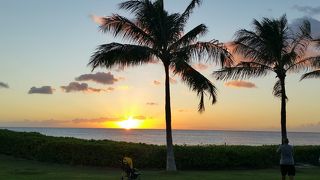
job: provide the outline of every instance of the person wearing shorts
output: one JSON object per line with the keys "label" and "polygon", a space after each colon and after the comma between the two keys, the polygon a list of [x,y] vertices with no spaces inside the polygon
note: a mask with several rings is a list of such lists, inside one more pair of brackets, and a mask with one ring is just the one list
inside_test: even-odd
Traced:
{"label": "person wearing shorts", "polygon": [[293,180],[295,175],[295,170],[293,154],[293,146],[289,145],[289,141],[288,138],[284,138],[283,140],[283,144],[281,144],[277,150],[281,155],[280,163],[280,167],[282,178],[282,180],[285,180],[287,175],[289,176],[289,180]]}

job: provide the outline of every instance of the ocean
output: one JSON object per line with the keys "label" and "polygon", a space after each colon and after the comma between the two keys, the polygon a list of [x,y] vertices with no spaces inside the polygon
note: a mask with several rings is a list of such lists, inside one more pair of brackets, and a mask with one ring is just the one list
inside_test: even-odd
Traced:
{"label": "ocean", "polygon": [[[45,135],[61,137],[73,137],[83,139],[91,139],[100,140],[105,139],[117,141],[122,141],[140,143],[163,145],[165,144],[165,130],[141,129],[136,129],[126,130],[122,129],[78,128],[33,128],[11,127],[1,127],[1,129],[7,129],[15,131],[38,132]],[[219,145],[225,144],[230,145],[251,145],[255,146],[260,145],[271,145],[280,144],[280,139],[281,135],[280,132],[254,131],[235,131],[213,130],[173,130],[173,140],[174,144],[183,145],[206,145],[210,144]],[[304,132],[289,132],[288,137],[290,141],[290,144],[297,145],[320,145],[320,133]]]}

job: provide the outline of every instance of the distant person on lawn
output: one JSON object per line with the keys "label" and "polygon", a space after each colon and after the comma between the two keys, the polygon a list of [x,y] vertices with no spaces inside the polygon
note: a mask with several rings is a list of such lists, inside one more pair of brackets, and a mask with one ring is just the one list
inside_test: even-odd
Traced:
{"label": "distant person on lawn", "polygon": [[277,152],[281,153],[280,166],[281,173],[282,177],[282,180],[285,180],[287,175],[289,176],[289,180],[293,180],[295,175],[295,170],[293,154],[293,146],[289,145],[289,141],[288,138],[284,138],[282,143],[277,150]]}

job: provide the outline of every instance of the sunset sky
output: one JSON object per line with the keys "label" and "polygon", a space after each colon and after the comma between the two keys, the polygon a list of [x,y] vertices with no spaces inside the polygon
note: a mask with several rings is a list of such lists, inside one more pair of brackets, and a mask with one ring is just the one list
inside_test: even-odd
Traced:
{"label": "sunset sky", "polygon": [[[26,1],[16,0],[0,0],[0,127],[74,127],[115,128],[124,127],[120,122],[127,119],[134,120],[136,128],[148,128],[161,129],[165,128],[164,105],[164,69],[162,64],[153,64],[123,69],[105,69],[99,68],[92,72],[87,65],[92,54],[98,45],[115,41],[124,42],[100,31],[97,24],[91,17],[108,16],[116,13],[132,18],[130,14],[118,9],[119,0],[30,0]],[[211,75],[213,71],[219,68],[211,64],[196,63],[192,64],[218,87],[218,102],[212,106],[206,98],[206,111],[201,114],[197,112],[198,98],[178,77],[172,75],[171,88],[171,97],[173,129],[280,130],[280,100],[272,96],[272,88],[276,80],[275,75],[271,74],[265,78],[251,79],[239,83],[216,81]],[[290,24],[294,24],[299,18],[308,17],[311,21],[315,36],[320,34],[320,0],[270,0],[266,1],[250,0],[241,1],[237,0],[220,1],[216,0],[203,0],[202,6],[196,9],[189,21],[187,31],[199,24],[204,23],[208,26],[209,32],[202,40],[217,39],[222,42],[230,42],[235,32],[241,28],[250,29],[253,18],[271,17],[277,18],[286,13]],[[310,79],[299,82],[301,74],[289,74],[287,80],[287,94],[289,98],[287,109],[288,131],[320,131],[320,79]],[[170,12],[182,12],[190,0],[165,0],[165,8]]]}

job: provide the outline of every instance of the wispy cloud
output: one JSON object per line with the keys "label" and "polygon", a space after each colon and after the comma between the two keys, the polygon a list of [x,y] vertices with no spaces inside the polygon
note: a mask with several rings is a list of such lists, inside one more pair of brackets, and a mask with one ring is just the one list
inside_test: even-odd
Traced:
{"label": "wispy cloud", "polygon": [[138,116],[134,116],[133,119],[141,120],[145,120],[146,118],[146,116],[140,115]]}
{"label": "wispy cloud", "polygon": [[319,122],[304,124],[291,128],[295,131],[308,132],[319,132],[320,130],[320,120]]}
{"label": "wispy cloud", "polygon": [[0,88],[9,88],[9,85],[5,83],[1,82],[0,83]]}
{"label": "wispy cloud", "polygon": [[43,120],[32,120],[27,119],[23,120],[7,121],[0,121],[0,124],[5,126],[20,127],[54,127],[63,126],[64,123],[68,123],[71,121],[65,120],[57,120],[53,119]]}
{"label": "wispy cloud", "polygon": [[66,86],[61,86],[62,90],[68,93],[73,92],[100,92],[104,91],[103,92],[115,90],[112,88],[105,90],[106,89],[100,89],[89,87],[87,83],[82,83],[74,82],[70,82],[72,83],[68,83],[70,84]]}
{"label": "wispy cloud", "polygon": [[91,15],[90,16],[90,17],[93,21],[94,22],[99,25],[101,26],[102,25],[106,22],[104,18],[105,17],[99,16],[97,16],[93,14]]}
{"label": "wispy cloud", "polygon": [[106,73],[102,72],[98,72],[95,74],[86,74],[80,75],[80,76],[75,78],[76,81],[93,81],[97,83],[106,84],[113,84],[118,81],[120,80],[116,78],[115,78],[113,74],[111,74],[111,72]]}
{"label": "wispy cloud", "polygon": [[310,16],[320,14],[320,6],[305,6],[295,5],[294,4],[293,9],[295,9],[308,15],[312,15]]}
{"label": "wispy cloud", "polygon": [[53,94],[54,89],[50,86],[43,86],[38,88],[36,87],[31,87],[29,91],[28,90],[28,94]]}
{"label": "wispy cloud", "polygon": [[106,92],[110,92],[115,90],[115,88],[111,87],[107,87],[109,88],[105,89]]}
{"label": "wispy cloud", "polygon": [[119,117],[101,117],[99,118],[95,118],[89,119],[83,118],[79,118],[71,120],[72,123],[104,123],[108,121],[118,121],[123,119]]}
{"label": "wispy cloud", "polygon": [[[63,120],[56,119],[40,120],[32,120],[28,119],[22,120],[18,120],[6,121],[0,120],[0,124],[1,126],[20,127],[69,127],[84,127],[91,126],[89,125],[96,126],[94,125],[101,127],[101,124],[109,122],[113,122],[125,120],[127,119],[127,117],[123,117],[119,116],[120,117],[110,117],[90,118],[79,118]],[[143,120],[147,119],[147,117],[142,115],[136,115],[138,116],[134,116],[131,118],[138,120]]]}
{"label": "wispy cloud", "polygon": [[190,112],[190,110],[188,109],[178,109],[177,111],[181,113],[188,112]]}
{"label": "wispy cloud", "polygon": [[154,80],[153,83],[155,85],[160,85],[162,83],[160,81]]}
{"label": "wispy cloud", "polygon": [[159,103],[154,102],[147,102],[146,105],[153,106],[159,105],[157,104]]}
{"label": "wispy cloud", "polygon": [[243,88],[256,88],[256,85],[254,83],[246,81],[228,81],[230,82],[226,82],[224,85],[228,87]]}

